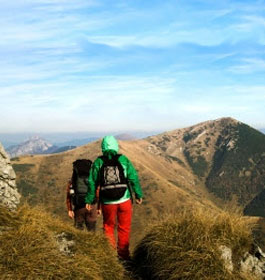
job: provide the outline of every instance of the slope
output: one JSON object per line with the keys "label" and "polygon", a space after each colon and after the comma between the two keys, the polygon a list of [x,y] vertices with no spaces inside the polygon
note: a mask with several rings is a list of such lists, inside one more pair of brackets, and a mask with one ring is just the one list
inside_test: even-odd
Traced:
{"label": "slope", "polygon": [[[120,151],[130,158],[138,171],[145,196],[143,206],[134,205],[133,236],[134,240],[143,236],[147,221],[151,222],[160,217],[165,217],[168,212],[174,212],[181,208],[197,205],[206,209],[219,207],[223,207],[230,200],[237,200],[243,208],[253,200],[251,206],[255,210],[256,197],[264,188],[264,175],[265,135],[244,124],[230,118],[223,118],[213,121],[209,121],[189,127],[168,132],[141,140],[129,141],[120,141]],[[101,153],[100,146],[100,140],[57,155],[38,156],[27,156],[13,160],[13,166],[17,174],[18,187],[24,196],[33,204],[44,204],[46,209],[67,219],[65,205],[65,190],[67,179],[71,176],[73,160],[80,158],[89,158],[93,160]],[[261,214],[254,211],[252,215]]]}
{"label": "slope", "polygon": [[[151,144],[150,148],[155,153],[180,163],[196,175],[198,181],[205,185],[210,192],[223,201],[228,201],[234,199],[243,207],[247,205],[264,189],[265,173],[265,135],[249,126],[231,118],[223,118],[213,121],[209,121],[187,128],[172,131],[153,137],[149,137],[148,140]],[[260,215],[260,212],[253,212],[251,214]],[[251,205],[254,207],[256,199]]]}
{"label": "slope", "polygon": [[[140,141],[128,141],[120,142],[120,152],[128,156],[138,170],[145,197],[142,207],[135,204],[133,224],[133,239],[135,240],[143,236],[147,221],[153,221],[168,212],[175,211],[176,208],[194,205],[201,205],[202,207],[215,208],[214,204],[209,200],[206,192],[192,173],[176,161],[148,152],[149,142],[145,140]],[[28,200],[32,204],[44,204],[47,210],[62,217],[67,220],[65,201],[65,192],[67,180],[71,176],[72,168],[72,163],[75,159],[82,158],[89,158],[93,160],[101,153],[100,148],[100,141],[98,141],[60,154],[43,156],[44,155],[30,156],[26,156],[12,161],[15,170],[17,175],[17,184],[20,191]]]}

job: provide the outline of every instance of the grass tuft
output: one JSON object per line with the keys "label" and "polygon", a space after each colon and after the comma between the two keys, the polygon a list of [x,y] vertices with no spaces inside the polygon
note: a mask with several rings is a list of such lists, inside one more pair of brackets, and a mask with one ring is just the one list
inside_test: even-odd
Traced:
{"label": "grass tuft", "polygon": [[[224,280],[247,279],[239,273],[238,257],[244,252],[247,251],[252,241],[249,222],[244,218],[235,214],[224,212],[217,214],[207,212],[198,210],[184,211],[179,213],[163,222],[158,224],[151,228],[149,232],[142,240],[136,248],[133,256],[135,273],[140,279],[165,280],[187,279],[198,280],[207,279]],[[225,267],[219,249],[219,245],[226,245],[232,249],[233,255],[234,270],[231,274]]]}
{"label": "grass tuft", "polygon": [[[94,234],[85,232],[81,232],[53,217],[48,214],[40,207],[34,208],[24,205],[18,209],[17,213],[11,213],[4,209],[0,208],[0,267],[1,275],[0,279],[10,279],[14,280],[19,279],[84,279],[98,280],[103,279],[109,280],[124,279],[124,270],[117,258],[116,253],[109,245],[107,241],[102,234]],[[68,256],[59,252],[56,235],[64,232],[74,240],[73,256]]]}

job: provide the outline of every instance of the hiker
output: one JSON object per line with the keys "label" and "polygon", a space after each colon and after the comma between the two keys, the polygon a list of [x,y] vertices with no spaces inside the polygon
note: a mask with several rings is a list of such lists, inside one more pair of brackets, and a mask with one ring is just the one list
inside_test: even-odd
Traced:
{"label": "hiker", "polygon": [[97,208],[96,197],[93,199],[91,207],[91,212],[86,209],[85,197],[87,192],[88,184],[88,178],[90,170],[92,163],[90,160],[84,159],[80,159],[73,162],[73,169],[72,178],[68,180],[67,189],[67,198],[66,200],[68,212],[68,216],[72,219],[74,219],[74,224],[77,229],[83,230],[85,225],[88,231],[95,232],[96,228],[97,212]]}
{"label": "hiker", "polygon": [[142,204],[142,192],[137,173],[129,159],[124,155],[118,153],[118,141],[112,136],[105,136],[102,141],[101,145],[103,156],[99,156],[94,162],[91,169],[88,182],[88,192],[85,200],[87,204],[86,206],[88,210],[93,208],[91,205],[95,199],[95,193],[98,185],[100,187],[99,198],[101,203],[103,218],[103,228],[106,236],[114,248],[116,248],[116,244],[114,232],[117,218],[117,228],[118,236],[117,249],[118,255],[122,260],[130,260],[129,247],[129,242],[131,226],[133,193],[135,193],[135,200],[137,204]]}

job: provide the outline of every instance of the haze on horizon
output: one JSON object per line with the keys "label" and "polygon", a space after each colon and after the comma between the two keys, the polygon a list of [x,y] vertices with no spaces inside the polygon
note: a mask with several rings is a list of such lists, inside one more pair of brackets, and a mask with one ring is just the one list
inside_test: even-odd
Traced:
{"label": "haze on horizon", "polygon": [[134,0],[123,1],[91,0],[23,0],[7,1],[0,0],[1,6],[0,16],[1,28],[0,57],[1,61],[0,78],[0,133],[21,132],[116,131],[133,131],[137,130],[162,131],[184,127],[204,121],[225,117],[232,117],[257,128],[265,128],[265,0],[233,0],[218,1],[202,0],[180,1],[167,0],[142,1]]}

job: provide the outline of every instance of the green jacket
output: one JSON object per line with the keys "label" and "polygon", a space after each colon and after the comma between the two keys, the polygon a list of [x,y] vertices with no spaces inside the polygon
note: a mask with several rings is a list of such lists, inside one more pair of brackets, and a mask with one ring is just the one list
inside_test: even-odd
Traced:
{"label": "green jacket", "polygon": [[[121,155],[118,159],[122,166],[124,171],[124,174],[128,181],[130,185],[132,190],[135,194],[136,198],[142,198],[143,196],[137,172],[129,159],[125,155]],[[99,185],[100,170],[103,164],[103,161],[99,156],[94,162],[92,166],[88,180],[88,192],[84,201],[88,204],[92,204],[95,199],[96,190]],[[119,149],[117,140],[112,136],[107,136],[103,138],[101,146],[103,155],[110,158],[114,155],[116,155]],[[121,199],[114,201],[100,198],[101,202],[105,204],[114,204],[123,202],[130,199],[130,193],[128,189],[127,189],[124,195]]]}

